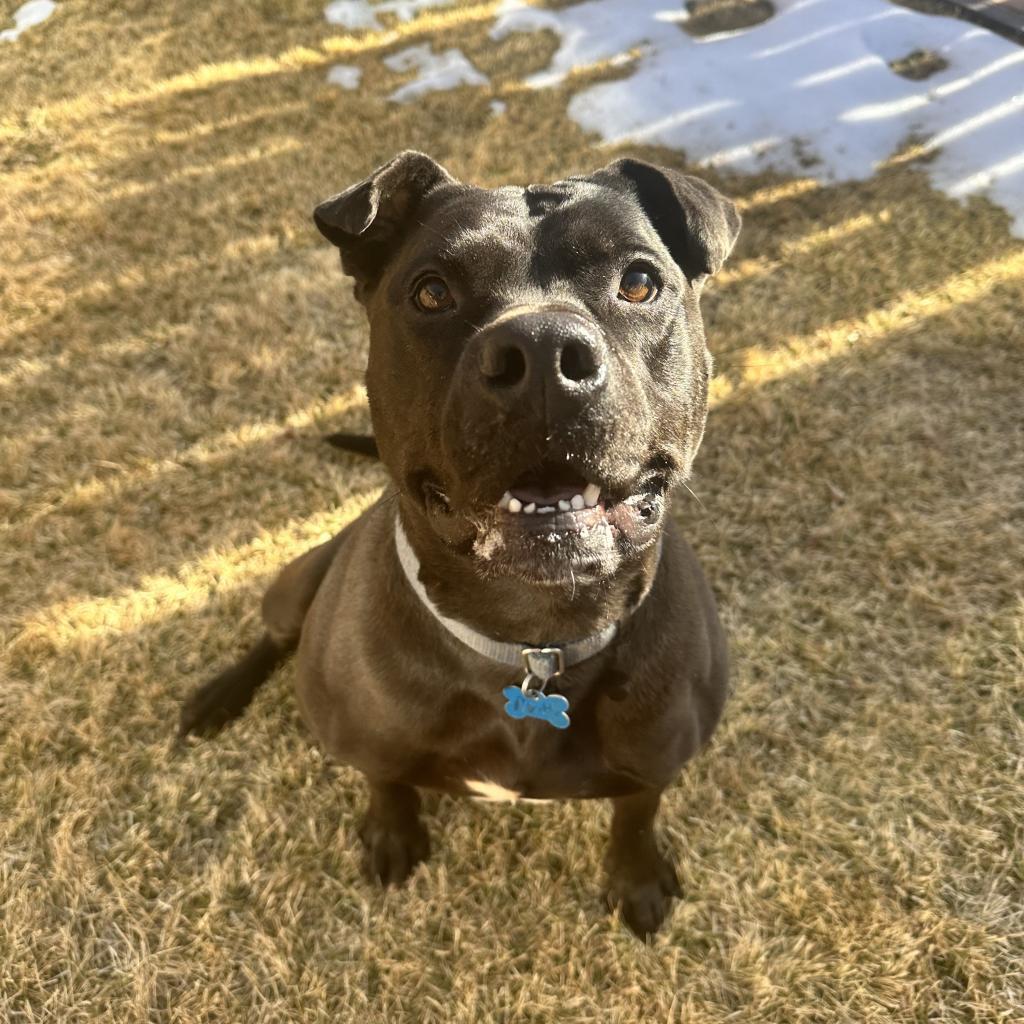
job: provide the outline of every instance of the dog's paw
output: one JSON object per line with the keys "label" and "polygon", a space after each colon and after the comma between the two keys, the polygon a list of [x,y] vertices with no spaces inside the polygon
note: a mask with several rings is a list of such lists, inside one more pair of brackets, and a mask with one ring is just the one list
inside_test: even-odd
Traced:
{"label": "dog's paw", "polygon": [[359,838],[363,847],[362,869],[366,877],[385,886],[400,885],[405,881],[419,863],[428,859],[430,852],[429,834],[419,820],[399,825],[382,821],[369,815],[360,827]]}
{"label": "dog's paw", "polygon": [[673,900],[683,895],[673,865],[660,855],[656,855],[646,864],[610,866],[606,898],[610,910],[619,909],[623,920],[632,932],[642,939],[647,939],[657,932],[668,914]]}

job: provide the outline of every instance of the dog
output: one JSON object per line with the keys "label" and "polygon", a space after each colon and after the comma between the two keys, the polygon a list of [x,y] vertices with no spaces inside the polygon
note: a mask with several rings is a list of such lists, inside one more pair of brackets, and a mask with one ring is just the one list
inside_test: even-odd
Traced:
{"label": "dog", "polygon": [[183,707],[179,733],[212,733],[241,713],[276,666],[297,650],[297,698],[304,720],[328,756],[364,772],[370,799],[360,832],[366,874],[386,885],[401,883],[430,851],[419,812],[419,787],[484,798],[611,799],[613,811],[607,855],[607,902],[639,937],[656,932],[680,892],[674,867],[658,848],[654,826],[661,793],[713,734],[727,691],[727,648],[714,600],[694,554],[670,514],[671,491],[688,476],[704,432],[711,366],[698,304],[702,288],[730,253],[741,225],[735,205],[702,180],[636,159],[621,159],[593,173],[545,185],[484,189],[460,182],[429,156],[408,150],[315,209],[314,223],[336,248],[370,321],[366,380],[374,439],[337,435],[334,442],[381,459],[393,483],[376,504],[331,539],[283,568],[261,605],[265,634],[240,662],[199,689]]}

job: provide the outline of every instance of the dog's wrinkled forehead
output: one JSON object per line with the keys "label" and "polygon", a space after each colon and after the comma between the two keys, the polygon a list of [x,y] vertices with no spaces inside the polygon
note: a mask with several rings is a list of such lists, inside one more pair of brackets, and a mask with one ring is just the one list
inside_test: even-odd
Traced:
{"label": "dog's wrinkled forehead", "polygon": [[479,275],[490,276],[507,269],[527,270],[535,227],[531,222],[521,190],[510,188],[491,190],[473,188],[457,190],[444,190],[424,204],[419,231],[412,231],[410,250],[413,257],[426,256],[434,258],[440,269],[472,268]]}
{"label": "dog's wrinkled forehead", "polygon": [[592,182],[575,181],[548,185],[486,189],[441,190],[420,209],[419,225],[409,235],[402,263],[435,262],[438,270],[467,274],[494,285],[522,280],[544,288],[561,279],[571,279],[588,267],[635,254],[639,250],[669,259],[658,235],[638,201],[630,195]]}
{"label": "dog's wrinkled forehead", "polygon": [[535,272],[543,279],[545,254],[557,252],[559,258],[550,263],[564,266],[601,256],[606,246],[658,240],[673,263],[696,285],[717,271],[731,250],[741,225],[735,205],[702,180],[671,169],[626,158],[590,174],[550,184],[484,190],[460,182],[427,155],[408,150],[315,209],[314,218],[321,232],[340,249],[344,270],[355,279],[357,296],[365,301],[396,254],[407,255],[410,239],[433,253],[447,252],[450,259],[483,257],[483,268],[527,250],[536,254]]}
{"label": "dog's wrinkled forehead", "polygon": [[[734,205],[707,182],[672,169],[627,158],[616,161],[591,174],[544,185],[487,190],[462,183],[426,154],[407,151],[314,209],[316,225],[340,251],[343,269],[354,278],[357,297],[364,302],[380,281],[382,271],[411,238],[433,237],[433,251],[472,242],[472,231],[485,230],[499,251],[523,247],[523,232],[539,254],[554,247],[569,260],[574,246],[586,254],[587,243],[598,245],[602,230],[616,244],[620,231],[653,232],[688,281],[698,286],[721,266],[733,247],[741,221]],[[550,224],[547,235],[535,224]]]}

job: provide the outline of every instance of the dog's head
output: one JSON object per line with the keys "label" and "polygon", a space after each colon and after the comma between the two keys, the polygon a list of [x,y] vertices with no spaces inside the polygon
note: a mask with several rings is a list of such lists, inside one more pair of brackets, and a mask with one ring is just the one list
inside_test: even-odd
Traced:
{"label": "dog's head", "polygon": [[424,153],[404,152],[363,181],[318,206],[314,215],[320,231],[337,247],[371,323],[367,387],[378,448],[414,515],[422,516],[442,542],[474,561],[477,571],[549,584],[605,578],[656,540],[662,526],[670,487],[688,474],[704,430],[710,364],[698,304],[702,284],[721,267],[737,236],[741,222],[733,204],[701,180],[633,159],[620,160],[592,174],[545,185],[485,190],[459,182]]}

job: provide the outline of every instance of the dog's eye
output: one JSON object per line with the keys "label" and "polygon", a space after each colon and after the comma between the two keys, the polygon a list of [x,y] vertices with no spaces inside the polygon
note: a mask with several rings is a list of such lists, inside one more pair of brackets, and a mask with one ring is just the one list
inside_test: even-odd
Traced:
{"label": "dog's eye", "polygon": [[454,307],[454,300],[446,283],[440,277],[432,276],[424,279],[418,284],[414,299],[416,305],[421,311],[429,313],[442,312]]}
{"label": "dog's eye", "polygon": [[658,287],[650,273],[640,266],[634,265],[627,269],[621,280],[618,293],[619,298],[632,303],[641,303],[650,301],[658,294]]}

